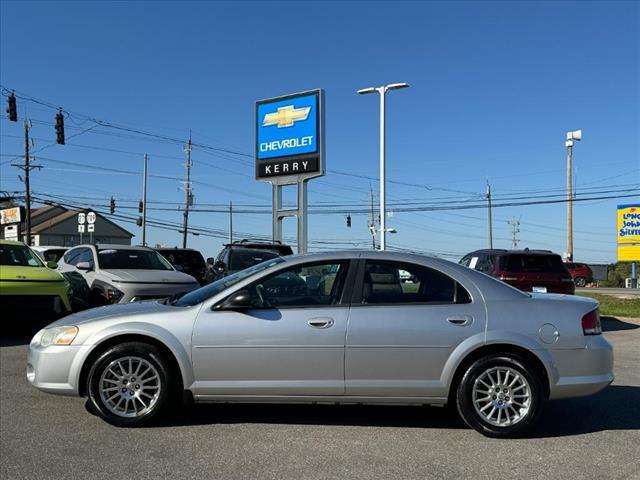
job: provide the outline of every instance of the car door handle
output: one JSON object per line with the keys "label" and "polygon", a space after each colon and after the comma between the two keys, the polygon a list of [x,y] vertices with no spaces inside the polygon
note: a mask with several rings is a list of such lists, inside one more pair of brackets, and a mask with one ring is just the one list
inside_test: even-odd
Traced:
{"label": "car door handle", "polygon": [[308,321],[308,325],[314,328],[321,329],[329,328],[329,327],[333,326],[335,322],[334,319],[327,317],[316,317],[318,318],[313,318]]}
{"label": "car door handle", "polygon": [[473,321],[473,317],[469,315],[455,315],[447,317],[447,321],[452,324],[454,325],[461,326],[465,326],[470,325]]}

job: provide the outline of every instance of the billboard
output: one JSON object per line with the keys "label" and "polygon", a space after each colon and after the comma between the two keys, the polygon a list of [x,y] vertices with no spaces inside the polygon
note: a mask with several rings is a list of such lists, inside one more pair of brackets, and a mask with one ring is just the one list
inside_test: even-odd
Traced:
{"label": "billboard", "polygon": [[618,255],[618,261],[640,261],[640,204],[617,205],[617,233]]}
{"label": "billboard", "polygon": [[0,224],[4,225],[9,224],[20,223],[24,216],[24,207],[13,207],[1,210],[0,211]]}
{"label": "billboard", "polygon": [[286,180],[280,183],[290,183],[302,179],[324,175],[324,98],[323,91],[319,89],[264,100],[256,102],[256,165],[255,169],[256,179],[269,181]]}

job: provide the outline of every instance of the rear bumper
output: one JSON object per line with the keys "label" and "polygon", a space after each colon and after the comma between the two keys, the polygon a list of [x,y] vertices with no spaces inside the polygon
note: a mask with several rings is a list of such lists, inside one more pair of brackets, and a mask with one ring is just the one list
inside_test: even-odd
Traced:
{"label": "rear bumper", "polygon": [[550,399],[556,399],[585,396],[597,393],[612,383],[614,379],[613,368],[614,359],[612,346],[603,335],[587,337],[587,345],[584,349],[556,350],[551,352],[560,376],[555,384],[550,385]]}

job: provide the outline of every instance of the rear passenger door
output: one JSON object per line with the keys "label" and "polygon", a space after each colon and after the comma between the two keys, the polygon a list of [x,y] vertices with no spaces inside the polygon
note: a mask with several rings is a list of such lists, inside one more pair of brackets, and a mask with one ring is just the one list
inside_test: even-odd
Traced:
{"label": "rear passenger door", "polygon": [[[345,354],[346,395],[356,396],[423,397],[441,397],[447,394],[441,379],[443,368],[452,351],[467,338],[484,331],[485,321],[484,305],[472,284],[466,288],[448,274],[433,268],[410,263],[373,260],[369,259],[361,262],[348,325]],[[399,277],[401,269],[412,274],[412,282],[401,283]]]}

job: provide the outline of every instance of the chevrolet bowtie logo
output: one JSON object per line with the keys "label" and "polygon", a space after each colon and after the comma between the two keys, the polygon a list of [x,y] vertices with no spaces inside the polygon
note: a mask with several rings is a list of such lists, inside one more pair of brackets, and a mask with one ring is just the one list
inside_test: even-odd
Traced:
{"label": "chevrolet bowtie logo", "polygon": [[263,126],[268,126],[277,125],[278,128],[288,127],[293,126],[296,121],[307,120],[311,107],[294,108],[293,104],[285,107],[279,107],[275,113],[269,113],[264,115]]}

